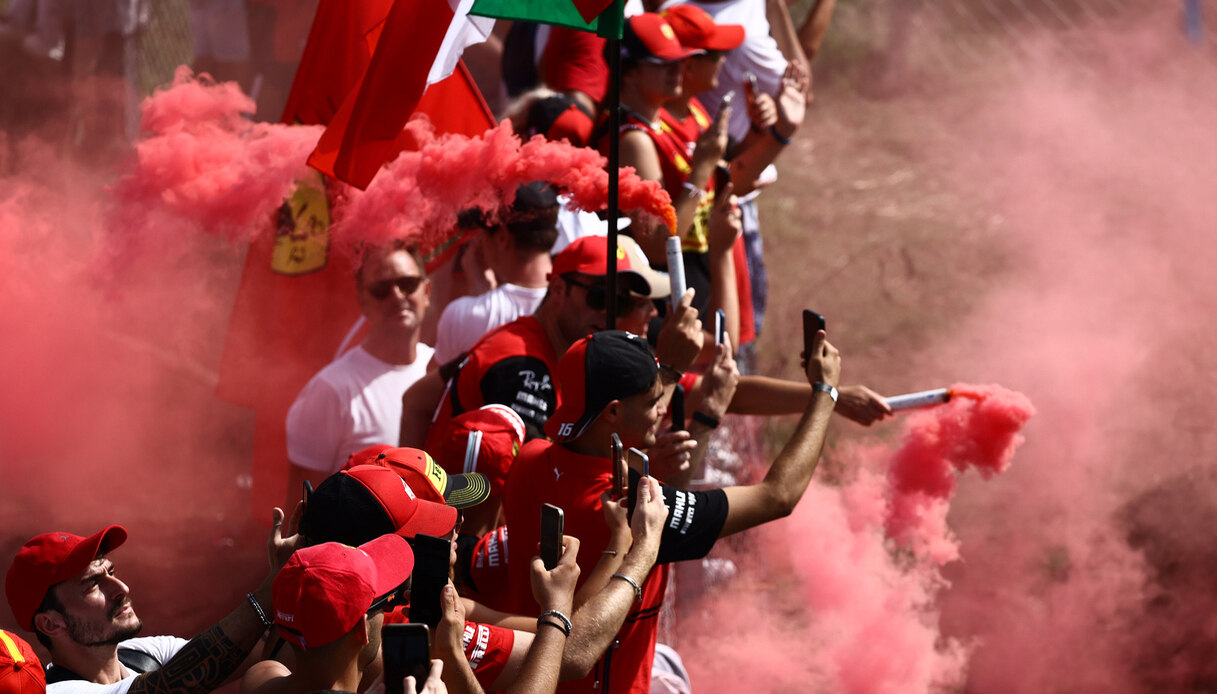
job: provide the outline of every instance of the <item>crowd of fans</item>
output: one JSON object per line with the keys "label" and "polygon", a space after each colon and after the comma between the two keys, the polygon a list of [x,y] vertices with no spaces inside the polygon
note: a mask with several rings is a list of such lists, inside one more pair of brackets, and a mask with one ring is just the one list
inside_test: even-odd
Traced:
{"label": "crowd of fans", "polygon": [[[642,215],[631,215],[612,259],[603,222],[568,209],[561,193],[543,181],[519,187],[511,207],[490,215],[471,210],[459,223],[482,231],[456,262],[474,292],[438,307],[423,262],[408,242],[363,252],[353,286],[368,328],[363,340],[317,374],[301,391],[286,420],[291,520],[277,508],[268,544],[271,572],[230,614],[196,638],[138,637],[141,625],[112,557],[126,539],[125,529],[111,525],[88,537],[53,531],[27,541],[7,569],[6,594],[18,627],[32,633],[50,657],[46,669],[21,637],[0,630],[0,692],[87,694],[209,691],[237,679],[242,694],[388,691],[381,634],[431,607],[429,676],[405,680],[406,691],[617,692],[690,691],[676,655],[657,641],[659,615],[674,562],[702,560],[718,539],[790,514],[812,479],[833,411],[866,425],[891,413],[882,397],[864,386],[839,385],[840,356],[821,330],[803,352],[804,382],[741,374],[737,360],[760,335],[765,315],[765,277],[755,197],[777,175],[772,164],[802,124],[811,84],[808,60],[820,42],[834,2],[821,0],[798,31],[781,0],[708,1],[628,9],[621,49],[621,129],[610,133],[604,105],[608,75],[604,41],[584,32],[517,23],[503,42],[504,89],[516,97],[507,114],[521,131],[603,149],[619,136],[622,163],[664,186],[674,203],[689,290],[672,298],[663,245],[666,234]],[[727,414],[801,414],[789,440],[758,482],[714,488],[698,482],[711,436]],[[535,556],[546,541],[539,520],[546,503],[565,511],[556,564]],[[447,545],[447,586],[424,597],[422,572],[435,538]],[[606,273],[612,261],[617,273],[616,315],[609,321]],[[433,348],[422,339],[427,315],[439,316]],[[720,311],[724,337],[708,327]],[[673,398],[687,416],[669,416]]]}

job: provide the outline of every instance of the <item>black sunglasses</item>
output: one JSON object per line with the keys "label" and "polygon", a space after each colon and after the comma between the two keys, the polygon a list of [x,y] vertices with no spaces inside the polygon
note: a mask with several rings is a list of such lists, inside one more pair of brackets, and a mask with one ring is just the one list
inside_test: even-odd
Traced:
{"label": "black sunglasses", "polygon": [[[607,289],[602,285],[581,283],[572,276],[563,275],[563,279],[567,284],[579,287],[585,290],[586,303],[589,308],[595,311],[605,311],[607,304]],[[649,300],[636,298],[627,293],[621,294],[617,294],[616,316],[620,318],[629,315],[640,302]]]}
{"label": "black sunglasses", "polygon": [[419,287],[424,278],[417,276],[404,276],[393,279],[379,281],[368,286],[367,290],[370,296],[377,300],[382,300],[388,297],[394,285],[406,296],[413,294]]}
{"label": "black sunglasses", "polygon": [[378,597],[369,607],[366,612],[370,614],[379,611],[384,611],[391,610],[396,607],[405,604],[405,592],[410,588],[410,582],[408,579],[388,594]]}

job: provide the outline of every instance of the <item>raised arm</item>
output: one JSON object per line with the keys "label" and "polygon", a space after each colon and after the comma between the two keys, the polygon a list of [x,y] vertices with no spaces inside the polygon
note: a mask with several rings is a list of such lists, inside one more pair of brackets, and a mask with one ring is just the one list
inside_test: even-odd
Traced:
{"label": "raised arm", "polygon": [[258,642],[267,629],[262,617],[270,618],[274,614],[271,603],[271,586],[276,575],[295,548],[299,536],[284,538],[282,534],[284,515],[282,509],[274,508],[272,530],[267,542],[271,569],[261,585],[251,594],[258,605],[258,609],[246,599],[218,623],[190,641],[162,668],[138,676],[128,690],[130,694],[204,694],[216,688],[235,672]]}
{"label": "raised arm", "polygon": [[[805,491],[815,470],[826,437],[829,420],[833,411],[834,403],[829,393],[816,390],[810,405],[803,414],[795,430],[761,482],[753,485],[725,488],[728,504],[728,514],[720,533],[720,538],[790,514]],[[824,331],[818,331],[805,365],[808,383],[822,383],[835,387],[840,375],[840,356],[836,348],[827,342]]]}
{"label": "raised arm", "polygon": [[539,556],[531,558],[531,582],[534,598],[542,609],[543,616],[538,619],[536,633],[518,678],[506,691],[510,694],[552,694],[556,689],[563,663],[565,647],[569,637],[564,620],[570,618],[575,587],[580,571],[576,561],[580,540],[570,536],[563,536],[563,554],[553,570],[546,570]]}

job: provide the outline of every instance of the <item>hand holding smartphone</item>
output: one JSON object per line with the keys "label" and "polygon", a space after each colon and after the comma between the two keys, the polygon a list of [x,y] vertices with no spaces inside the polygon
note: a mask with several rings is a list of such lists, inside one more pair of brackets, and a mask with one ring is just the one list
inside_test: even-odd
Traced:
{"label": "hand holding smartphone", "polygon": [[384,676],[384,686],[386,694],[403,694],[404,689],[403,684],[405,677],[414,675],[417,687],[422,687],[430,672],[430,629],[424,624],[410,623],[408,624],[385,624],[382,628],[382,645]]}
{"label": "hand holding smartphone", "polygon": [[552,571],[557,565],[562,554],[563,544],[562,538],[564,530],[564,513],[562,509],[547,503],[542,505],[541,512],[540,555],[546,570]]}

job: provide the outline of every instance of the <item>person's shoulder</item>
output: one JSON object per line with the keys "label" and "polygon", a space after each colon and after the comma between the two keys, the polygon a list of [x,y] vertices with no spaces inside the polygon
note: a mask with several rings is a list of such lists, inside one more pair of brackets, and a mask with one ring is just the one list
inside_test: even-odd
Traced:
{"label": "person's shoulder", "polygon": [[147,654],[158,660],[162,665],[174,656],[188,641],[179,637],[168,635],[138,637],[125,640],[119,643],[119,647],[139,651]]}
{"label": "person's shoulder", "polygon": [[539,339],[548,344],[548,340],[539,321],[534,316],[524,316],[494,330],[482,338],[470,351],[471,358],[478,359],[490,357],[496,360],[501,357],[527,353],[529,348],[535,347]]}

